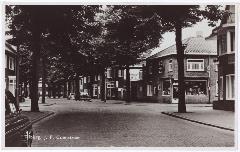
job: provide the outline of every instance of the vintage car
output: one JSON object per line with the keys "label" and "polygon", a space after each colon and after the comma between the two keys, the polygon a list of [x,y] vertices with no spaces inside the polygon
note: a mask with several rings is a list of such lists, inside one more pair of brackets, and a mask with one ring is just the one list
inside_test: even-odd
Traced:
{"label": "vintage car", "polygon": [[23,110],[19,109],[21,110],[15,110],[18,109],[16,104],[10,103],[6,100],[5,103],[5,147],[31,147],[33,137],[32,124],[27,116],[23,115],[21,111]]}

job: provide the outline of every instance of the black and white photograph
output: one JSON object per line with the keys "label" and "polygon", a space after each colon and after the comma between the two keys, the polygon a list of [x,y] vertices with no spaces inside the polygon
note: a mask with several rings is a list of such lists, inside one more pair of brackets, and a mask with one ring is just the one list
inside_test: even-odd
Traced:
{"label": "black and white photograph", "polygon": [[235,3],[206,4],[190,3],[139,3],[122,4],[102,3],[87,4],[81,3],[38,3],[4,2],[2,6],[2,48],[1,53],[2,73],[1,91],[2,97],[1,108],[1,149],[28,149],[58,147],[85,148],[137,148],[166,148],[170,149],[183,148],[182,150],[205,148],[218,148],[222,150],[238,150],[238,123],[237,112],[239,111],[237,103],[237,75],[235,78],[237,63],[239,19],[239,5]]}

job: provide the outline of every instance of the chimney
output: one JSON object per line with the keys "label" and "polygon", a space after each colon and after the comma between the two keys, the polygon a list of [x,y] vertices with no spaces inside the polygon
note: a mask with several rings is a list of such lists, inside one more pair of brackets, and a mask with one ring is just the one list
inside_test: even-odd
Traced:
{"label": "chimney", "polygon": [[201,31],[197,31],[196,34],[197,37],[203,37],[203,32]]}

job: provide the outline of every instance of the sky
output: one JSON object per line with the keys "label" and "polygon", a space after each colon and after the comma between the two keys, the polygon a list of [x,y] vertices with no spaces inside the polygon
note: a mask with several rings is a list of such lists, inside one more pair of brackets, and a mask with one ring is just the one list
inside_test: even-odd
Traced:
{"label": "sky", "polygon": [[[187,38],[190,37],[196,37],[196,33],[199,31],[201,31],[204,38],[210,35],[212,31],[215,27],[212,27],[208,26],[208,24],[207,20],[202,20],[204,21],[199,22],[193,26],[192,27],[184,28],[182,31],[182,40]],[[173,32],[168,32],[164,34],[163,37],[162,42],[161,40],[160,45],[159,47],[152,50],[151,55],[152,55],[174,44],[175,44],[175,33]],[[218,26],[220,23],[220,22],[216,25]]]}

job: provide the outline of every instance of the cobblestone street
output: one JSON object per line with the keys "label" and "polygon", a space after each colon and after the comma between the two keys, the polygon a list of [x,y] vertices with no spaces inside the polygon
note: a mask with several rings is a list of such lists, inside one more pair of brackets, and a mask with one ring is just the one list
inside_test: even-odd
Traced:
{"label": "cobblestone street", "polygon": [[93,147],[91,146],[106,147],[112,146],[121,147],[200,147],[230,147],[234,146],[234,132],[211,127],[187,121],[161,114],[162,111],[176,111],[178,105],[174,104],[142,103],[132,103],[128,105],[121,103],[104,103],[100,101],[88,102],[59,99],[49,99],[47,103],[57,103],[50,106],[41,106],[40,110],[54,111],[55,115],[44,119],[33,125],[34,131],[34,136],[33,147],[61,147],[66,146],[71,147]]}

